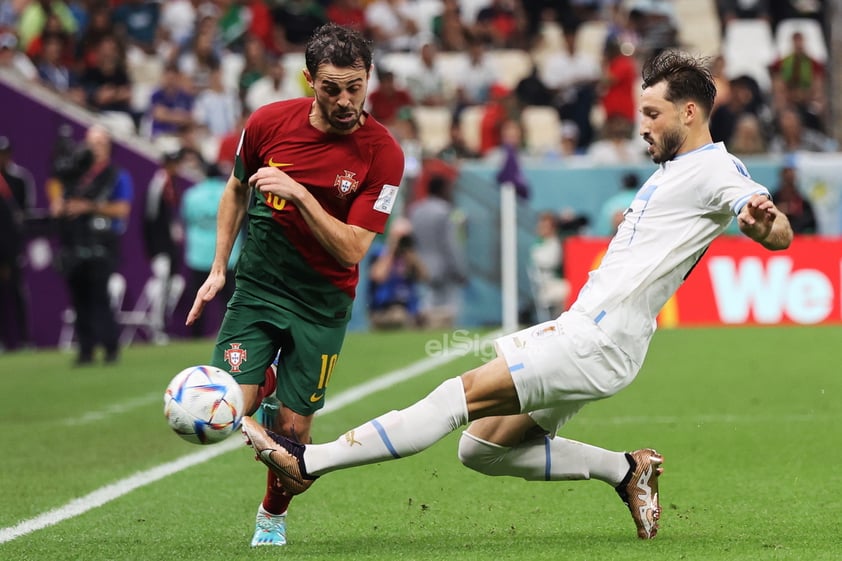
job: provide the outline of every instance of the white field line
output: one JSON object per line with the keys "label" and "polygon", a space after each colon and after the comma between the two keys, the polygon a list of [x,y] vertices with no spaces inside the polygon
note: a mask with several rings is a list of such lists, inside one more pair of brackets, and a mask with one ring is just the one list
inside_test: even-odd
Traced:
{"label": "white field line", "polygon": [[90,411],[80,416],[63,420],[62,424],[66,426],[76,426],[101,421],[108,417],[121,414],[133,409],[141,408],[156,401],[160,401],[163,409],[163,393],[152,393],[125,401],[112,404],[98,411]]}
{"label": "white field line", "polygon": [[[119,498],[139,488],[243,446],[242,441],[235,436],[219,444],[205,447],[196,452],[136,474],[100,488],[82,497],[73,500],[62,506],[10,527],[0,529],[0,544],[7,542],[82,514]],[[499,333],[491,333],[481,340],[475,338],[472,343],[454,347],[416,362],[406,367],[388,373],[338,394],[330,399],[321,412],[330,413],[356,402],[374,392],[382,390],[419,376],[479,349],[483,341],[496,337]],[[98,417],[91,419],[96,420],[117,412],[110,408],[100,412]],[[88,415],[77,419],[73,424],[88,422]],[[137,398],[137,402],[149,402],[148,398]]]}

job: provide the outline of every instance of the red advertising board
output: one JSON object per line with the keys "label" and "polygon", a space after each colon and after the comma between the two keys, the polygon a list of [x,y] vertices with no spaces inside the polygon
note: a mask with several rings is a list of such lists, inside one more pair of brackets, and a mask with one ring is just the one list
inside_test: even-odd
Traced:
{"label": "red advertising board", "polygon": [[[772,252],[744,237],[721,237],[716,240],[676,294],[664,307],[659,316],[659,324],[665,327],[683,325],[727,325],[750,324],[756,325],[842,323],[842,239],[797,236],[788,250]],[[588,272],[597,266],[607,247],[608,239],[575,237],[566,240],[564,252],[565,270],[573,294],[577,294],[586,281]]]}

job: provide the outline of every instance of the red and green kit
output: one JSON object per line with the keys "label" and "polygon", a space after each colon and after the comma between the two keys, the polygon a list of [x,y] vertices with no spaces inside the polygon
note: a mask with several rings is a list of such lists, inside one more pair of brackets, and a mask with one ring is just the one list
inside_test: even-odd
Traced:
{"label": "red and green kit", "polygon": [[[358,266],[344,267],[320,244],[294,203],[271,194],[265,195],[253,189],[248,221],[248,234],[236,268],[236,288],[218,336],[213,364],[231,372],[241,384],[261,384],[265,369],[280,348],[278,399],[300,414],[308,414],[323,406],[323,394],[343,341],[359,276]],[[306,188],[326,212],[342,222],[382,234],[398,193],[404,166],[403,152],[386,128],[369,116],[355,132],[345,135],[322,133],[310,125],[311,97],[271,103],[255,111],[246,123],[235,160],[235,176],[244,184],[261,166],[277,167]]]}

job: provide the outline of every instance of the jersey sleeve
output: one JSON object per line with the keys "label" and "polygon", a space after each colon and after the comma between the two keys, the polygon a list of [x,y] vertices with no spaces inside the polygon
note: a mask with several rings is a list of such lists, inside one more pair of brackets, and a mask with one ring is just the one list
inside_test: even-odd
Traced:
{"label": "jersey sleeve", "polygon": [[404,155],[399,145],[389,136],[388,141],[375,148],[374,157],[370,171],[365,183],[365,187],[355,199],[349,211],[347,223],[379,233],[384,233],[386,223],[391,213],[397,197],[403,174],[404,166]]}
{"label": "jersey sleeve", "polygon": [[730,214],[737,215],[750,198],[756,194],[771,196],[767,188],[752,179],[744,164],[738,158],[730,157],[729,162],[716,172],[713,176],[714,180],[707,183],[708,188],[712,191],[708,193],[710,206],[724,214]]}
{"label": "jersey sleeve", "polygon": [[259,137],[262,133],[259,123],[259,119],[260,111],[256,111],[249,118],[241,134],[240,139],[235,154],[234,176],[243,183],[246,183],[248,179],[260,166],[255,149],[258,144]]}

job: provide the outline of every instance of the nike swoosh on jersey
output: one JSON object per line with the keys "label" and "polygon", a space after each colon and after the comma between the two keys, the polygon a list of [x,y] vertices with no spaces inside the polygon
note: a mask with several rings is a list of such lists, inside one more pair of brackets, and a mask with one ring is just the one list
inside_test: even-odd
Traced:
{"label": "nike swoosh on jersey", "polygon": [[270,159],[268,163],[269,166],[278,168],[291,166],[294,164],[290,163],[274,162],[273,158],[270,157]]}
{"label": "nike swoosh on jersey", "polygon": [[318,394],[314,393],[310,395],[310,400],[313,404],[317,402],[323,398],[324,394]]}

